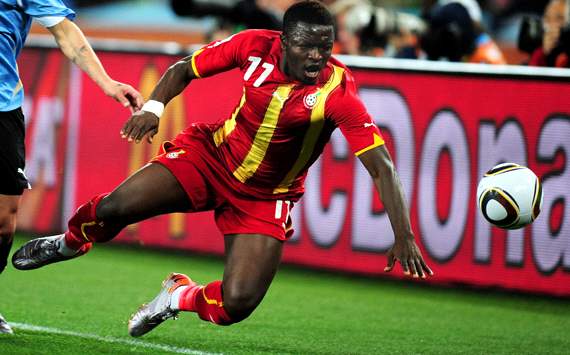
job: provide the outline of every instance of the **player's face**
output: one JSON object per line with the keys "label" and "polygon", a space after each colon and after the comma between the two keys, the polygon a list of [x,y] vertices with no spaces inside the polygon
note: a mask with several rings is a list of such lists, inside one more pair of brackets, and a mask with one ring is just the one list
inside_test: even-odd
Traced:
{"label": "player's face", "polygon": [[331,55],[334,38],[334,30],[332,26],[308,24],[300,21],[295,28],[287,34],[282,36],[282,43],[284,54],[284,60],[282,64],[282,68],[289,77],[307,84],[311,84],[315,83],[321,71],[325,66]]}

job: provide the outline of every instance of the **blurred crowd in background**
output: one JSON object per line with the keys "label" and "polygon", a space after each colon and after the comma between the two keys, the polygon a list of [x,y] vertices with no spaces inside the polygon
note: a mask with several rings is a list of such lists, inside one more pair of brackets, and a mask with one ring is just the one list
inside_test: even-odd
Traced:
{"label": "blurred crowd in background", "polygon": [[[494,64],[511,64],[558,67],[570,67],[570,0],[324,0],[337,19],[337,37],[334,52],[340,54]],[[205,43],[223,38],[246,28],[281,29],[282,13],[297,0],[138,0],[113,1],[91,0],[66,0],[68,4],[78,12],[78,19],[88,36],[166,41],[174,41],[185,45]]]}

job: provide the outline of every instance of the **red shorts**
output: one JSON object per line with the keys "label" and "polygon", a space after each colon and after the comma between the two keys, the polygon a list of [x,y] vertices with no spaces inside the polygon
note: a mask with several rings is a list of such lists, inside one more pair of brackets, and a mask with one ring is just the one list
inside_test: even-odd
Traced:
{"label": "red shorts", "polygon": [[283,241],[289,238],[293,233],[290,212],[294,202],[281,200],[265,200],[247,197],[237,193],[230,188],[223,178],[220,178],[220,166],[213,166],[211,161],[207,163],[201,156],[205,152],[204,142],[189,145],[183,144],[181,140],[176,139],[172,142],[165,142],[159,155],[150,162],[163,164],[175,176],[186,192],[191,202],[192,208],[187,212],[195,212],[215,210],[215,223],[223,235],[234,234],[258,234],[267,235]]}

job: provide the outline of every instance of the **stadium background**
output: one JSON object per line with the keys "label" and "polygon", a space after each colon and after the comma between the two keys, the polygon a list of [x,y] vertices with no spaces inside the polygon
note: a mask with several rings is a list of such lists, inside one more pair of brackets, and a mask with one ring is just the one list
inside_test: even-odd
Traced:
{"label": "stadium background", "polygon": [[[355,57],[342,57],[354,72],[361,96],[376,121],[387,137],[411,207],[413,226],[427,262],[438,274],[428,283],[454,287],[473,286],[487,290],[493,288],[567,298],[570,294],[570,237],[568,200],[570,132],[569,70],[505,66],[492,66]],[[154,145],[129,145],[122,142],[118,133],[127,115],[79,71],[68,63],[41,30],[36,29],[18,63],[28,98],[24,107],[27,119],[27,174],[35,188],[25,194],[19,217],[19,231],[32,235],[60,232],[69,216],[78,205],[96,193],[110,190],[154,155],[161,140],[170,138],[191,122],[218,120],[230,111],[239,99],[239,72],[231,72],[214,78],[197,81],[169,105]],[[349,153],[341,135],[335,135],[322,157],[309,172],[306,197],[293,209],[296,234],[285,250],[284,261],[288,264],[383,279],[384,253],[391,244],[392,236],[388,221],[363,169]],[[92,43],[111,76],[136,86],[146,98],[163,71],[180,57],[188,54],[205,37],[198,31],[188,34],[173,27],[142,31],[132,26],[120,30],[97,27],[97,8],[85,8],[86,17],[79,9],[79,21],[85,21]],[[512,161],[529,166],[543,180],[545,198],[541,216],[533,225],[523,230],[506,232],[488,226],[477,211],[475,197],[476,182],[485,170],[502,161]],[[113,243],[221,255],[223,243],[208,213],[192,215],[170,215],[131,226]],[[200,28],[207,19],[188,24]],[[176,42],[160,42],[171,34]]]}

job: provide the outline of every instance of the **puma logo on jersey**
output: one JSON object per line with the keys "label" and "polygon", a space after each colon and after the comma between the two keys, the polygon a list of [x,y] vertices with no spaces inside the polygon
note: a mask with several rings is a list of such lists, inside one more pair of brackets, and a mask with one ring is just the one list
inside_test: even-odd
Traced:
{"label": "puma logo on jersey", "polygon": [[373,123],[364,123],[364,127],[366,128],[375,126],[375,124]]}
{"label": "puma logo on jersey", "polygon": [[179,157],[180,155],[185,153],[186,152],[182,149],[177,151],[167,153],[166,156],[166,158],[171,159],[175,159]]}

